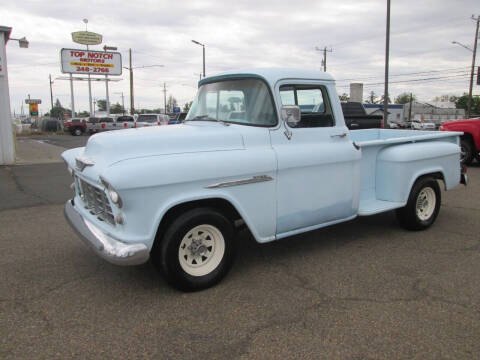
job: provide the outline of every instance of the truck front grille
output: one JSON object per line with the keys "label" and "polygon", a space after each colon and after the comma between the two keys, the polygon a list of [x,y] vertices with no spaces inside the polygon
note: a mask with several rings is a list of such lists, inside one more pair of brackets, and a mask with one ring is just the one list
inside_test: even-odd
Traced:
{"label": "truck front grille", "polygon": [[105,221],[115,226],[115,223],[113,213],[108,199],[104,191],[78,178],[79,182],[80,192],[80,197],[83,201],[86,209],[88,209],[91,214],[97,216],[98,220]]}

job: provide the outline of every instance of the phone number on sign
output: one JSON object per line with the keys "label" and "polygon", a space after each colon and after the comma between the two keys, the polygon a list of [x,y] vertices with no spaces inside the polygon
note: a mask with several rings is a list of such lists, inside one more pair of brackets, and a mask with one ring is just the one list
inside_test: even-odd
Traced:
{"label": "phone number on sign", "polygon": [[109,73],[109,69],[107,68],[93,68],[80,66],[76,66],[76,71],[81,72],[85,72],[102,73]]}

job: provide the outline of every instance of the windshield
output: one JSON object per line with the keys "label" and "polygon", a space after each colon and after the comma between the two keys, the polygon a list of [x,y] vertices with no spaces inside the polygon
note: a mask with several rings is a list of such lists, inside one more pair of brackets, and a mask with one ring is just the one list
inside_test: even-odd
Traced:
{"label": "windshield", "polygon": [[185,120],[223,121],[233,123],[262,126],[273,126],[277,124],[276,116],[272,99],[267,87],[263,81],[256,79],[244,79],[240,80],[230,80],[207,84],[201,86],[188,114]]}
{"label": "windshield", "polygon": [[137,120],[138,122],[142,122],[153,123],[158,121],[157,119],[157,115],[146,114],[143,114],[139,115]]}

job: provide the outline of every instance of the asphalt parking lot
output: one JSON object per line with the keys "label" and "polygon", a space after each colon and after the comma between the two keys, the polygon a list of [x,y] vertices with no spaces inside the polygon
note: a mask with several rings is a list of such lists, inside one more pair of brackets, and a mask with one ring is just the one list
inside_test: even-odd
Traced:
{"label": "asphalt parking lot", "polygon": [[[364,218],[264,245],[257,244],[245,230],[238,235],[238,258],[229,275],[216,287],[198,293],[182,293],[169,288],[151,263],[135,267],[120,267],[109,264],[92,254],[68,226],[63,216],[63,204],[69,197],[71,180],[62,162],[0,168],[0,359],[124,358],[187,359],[277,359],[281,358],[350,359],[474,359],[480,352],[480,173],[480,164],[476,164],[468,170],[470,183],[443,194],[442,209],[435,225],[425,232],[408,232],[398,226],[393,212]],[[67,137],[47,140],[51,144],[74,148],[88,137]]]}

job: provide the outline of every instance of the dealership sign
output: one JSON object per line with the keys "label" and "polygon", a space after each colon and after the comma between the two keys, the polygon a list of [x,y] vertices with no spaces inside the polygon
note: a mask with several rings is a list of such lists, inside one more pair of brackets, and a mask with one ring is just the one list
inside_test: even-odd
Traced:
{"label": "dealership sign", "polygon": [[75,49],[61,49],[61,71],[64,73],[102,75],[122,75],[122,65],[121,54],[117,52],[110,52],[94,51]]}
{"label": "dealership sign", "polygon": [[70,35],[72,35],[72,40],[77,43],[85,45],[97,45],[102,43],[102,35],[93,32],[85,31],[77,31],[79,32],[74,32]]}

